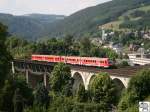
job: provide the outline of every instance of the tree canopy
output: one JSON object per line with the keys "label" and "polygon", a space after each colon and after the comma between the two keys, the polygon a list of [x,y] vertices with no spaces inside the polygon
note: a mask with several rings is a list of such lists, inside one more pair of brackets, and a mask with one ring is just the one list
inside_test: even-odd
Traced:
{"label": "tree canopy", "polygon": [[7,27],[0,23],[0,89],[2,87],[7,76],[9,72],[9,67],[10,63],[9,65],[10,62],[9,62],[11,58],[10,54],[8,53],[6,49],[8,47],[5,46],[6,36],[8,35],[7,28]]}
{"label": "tree canopy", "polygon": [[126,111],[133,112],[131,111],[135,110],[135,112],[138,112],[138,103],[139,101],[143,101],[147,99],[149,100],[147,101],[150,101],[148,98],[150,97],[150,71],[149,69],[145,69],[141,71],[139,71],[135,76],[134,75],[131,79],[129,83],[129,85],[126,91],[123,93],[122,98],[120,101],[119,105],[118,106],[120,112]]}
{"label": "tree canopy", "polygon": [[93,78],[93,79],[89,86],[90,95],[93,102],[99,103],[103,105],[104,105],[105,108],[110,108],[111,106],[111,104],[115,104],[116,102],[116,93],[114,84],[112,80],[107,73],[101,73],[99,74]]}
{"label": "tree canopy", "polygon": [[51,74],[52,76],[50,78],[50,82],[49,80],[51,88],[54,92],[58,92],[59,93],[64,91],[62,90],[64,90],[66,85],[68,84],[71,79],[71,74],[70,67],[67,65],[63,63],[58,63],[54,68]]}

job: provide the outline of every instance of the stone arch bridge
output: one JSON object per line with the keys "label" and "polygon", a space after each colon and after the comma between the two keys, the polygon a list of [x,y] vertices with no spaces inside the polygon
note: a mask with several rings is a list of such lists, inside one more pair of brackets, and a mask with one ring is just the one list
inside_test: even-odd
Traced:
{"label": "stone arch bridge", "polygon": [[[92,67],[73,65],[69,65],[71,69],[71,73],[73,78],[74,78],[74,88],[78,88],[81,83],[84,85],[85,89],[88,89],[88,85],[89,85],[92,78],[96,75],[101,72],[105,72],[110,74],[110,76],[115,83],[115,84],[119,86],[119,88],[127,88],[128,84],[129,81],[132,76],[134,76],[137,71],[144,68],[150,68],[150,66],[141,66],[129,67],[114,69],[104,69]],[[25,74],[26,78],[26,82],[33,86],[34,88],[39,81],[43,81],[45,86],[48,87],[48,78],[50,77],[51,71],[52,71],[55,64],[55,63],[40,62],[36,61],[26,60],[14,60],[12,63],[12,71],[13,73],[18,72],[22,72]]]}

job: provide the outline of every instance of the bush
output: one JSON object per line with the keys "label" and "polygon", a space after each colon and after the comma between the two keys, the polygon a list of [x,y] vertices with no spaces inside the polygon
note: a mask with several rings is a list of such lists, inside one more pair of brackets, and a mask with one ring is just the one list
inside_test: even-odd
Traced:
{"label": "bush", "polygon": [[15,76],[15,78],[9,77],[11,79],[6,80],[5,83],[5,84],[1,92],[0,97],[0,110],[3,111],[12,112],[13,109],[14,111],[14,103],[16,102],[13,102],[14,92],[15,94],[16,89],[19,89],[19,96],[22,96],[22,98],[21,98],[24,105],[22,106],[27,106],[32,105],[33,101],[33,98],[32,89],[28,87],[28,86],[25,80],[21,79],[23,78],[21,77],[22,78]]}
{"label": "bush", "polygon": [[33,107],[31,107],[25,108],[23,112],[47,112],[46,108],[42,106],[38,105],[33,105]]}
{"label": "bush", "polygon": [[138,74],[131,78],[131,79],[129,83],[129,85],[126,92],[123,94],[118,106],[118,110],[121,112],[127,111],[128,112],[138,112],[138,105],[139,101],[142,101],[146,99],[149,99],[150,93],[150,69],[145,69],[147,70],[143,70],[137,73]]}
{"label": "bush", "polygon": [[59,96],[57,97],[55,97],[52,101],[48,109],[49,112],[71,112],[73,108],[74,102],[74,101],[72,97],[68,98],[70,97]]}
{"label": "bush", "polygon": [[150,69],[146,69],[148,70],[143,70],[137,73],[137,75],[132,78],[131,79],[129,83],[128,90],[128,92],[132,91],[135,92],[139,100],[143,100],[150,95]]}

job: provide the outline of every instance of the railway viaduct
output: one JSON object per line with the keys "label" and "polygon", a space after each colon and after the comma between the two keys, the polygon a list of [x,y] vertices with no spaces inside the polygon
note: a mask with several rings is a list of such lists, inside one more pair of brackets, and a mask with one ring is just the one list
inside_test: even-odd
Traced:
{"label": "railway viaduct", "polygon": [[[129,67],[114,69],[102,69],[93,67],[89,67],[73,65],[69,65],[71,69],[71,74],[74,79],[74,83],[73,88],[78,88],[81,83],[84,84],[86,90],[87,88],[88,90],[88,86],[93,77],[97,75],[97,74],[101,72],[105,72],[110,74],[110,76],[114,82],[120,89],[125,88],[127,88],[128,84],[129,81],[132,76],[139,70],[145,68],[150,68],[150,66],[143,66]],[[47,88],[48,86],[48,79],[51,75],[51,71],[52,71],[55,64],[55,63],[40,62],[28,60],[14,60],[12,63],[12,71],[13,73],[18,72],[22,72],[25,74],[26,78],[26,82],[33,86],[34,88],[38,82],[42,81]]]}

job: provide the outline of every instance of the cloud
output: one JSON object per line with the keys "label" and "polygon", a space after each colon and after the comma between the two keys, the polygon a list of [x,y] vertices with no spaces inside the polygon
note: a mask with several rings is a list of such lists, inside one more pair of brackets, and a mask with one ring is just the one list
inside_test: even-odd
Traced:
{"label": "cloud", "polygon": [[38,13],[55,14],[63,14],[68,15],[72,13],[87,7],[95,5],[104,2],[109,1],[111,0],[0,0],[0,12],[9,13],[17,14],[17,15],[29,13]]}

